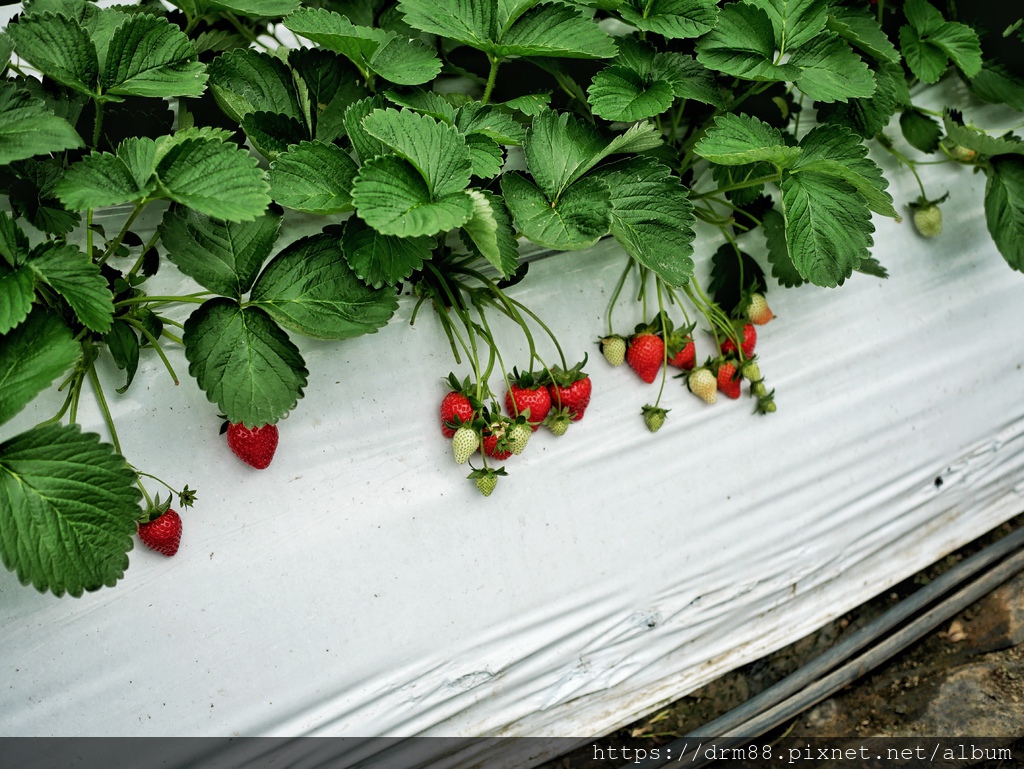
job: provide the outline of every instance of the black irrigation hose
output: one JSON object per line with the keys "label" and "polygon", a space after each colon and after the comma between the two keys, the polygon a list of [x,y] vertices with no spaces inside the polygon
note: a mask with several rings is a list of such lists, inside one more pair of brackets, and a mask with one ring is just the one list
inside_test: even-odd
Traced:
{"label": "black irrigation hose", "polygon": [[[716,747],[723,748],[739,746],[779,725],[821,701],[884,662],[1024,569],[1024,551],[1013,555],[882,641],[869,651],[833,670],[847,660],[947,592],[964,584],[981,571],[1024,545],[1024,529],[1019,529],[952,568],[825,653],[747,702],[691,733],[663,747],[662,756],[678,755],[695,739],[714,739]],[[649,759],[628,766],[654,767],[664,765],[666,760]],[[711,762],[700,755],[686,765],[696,768]]]}

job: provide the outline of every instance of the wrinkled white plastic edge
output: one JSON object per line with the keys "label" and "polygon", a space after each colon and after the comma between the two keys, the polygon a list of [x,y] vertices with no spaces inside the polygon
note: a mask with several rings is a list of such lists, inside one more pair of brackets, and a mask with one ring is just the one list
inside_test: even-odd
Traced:
{"label": "wrinkled white plastic edge", "polygon": [[[792,642],[1021,511],[1024,455],[1024,360],[1022,276],[1009,270],[988,238],[981,206],[985,179],[964,168],[928,167],[923,178],[931,191],[951,191],[943,236],[923,241],[909,223],[877,219],[876,255],[892,274],[886,281],[856,274],[841,290],[773,288],[768,299],[779,318],[758,332],[762,372],[777,391],[778,414],[754,417],[752,399],[706,406],[670,379],[662,405],[672,410],[660,433],[649,434],[639,415],[658,389],[601,360],[594,342],[604,330],[608,296],[625,258],[614,244],[542,260],[512,293],[546,319],[573,360],[588,351],[595,393],[586,418],[561,439],[540,432],[491,498],[483,499],[450,458],[435,417],[446,373],[456,368],[435,320],[425,311],[410,329],[411,299],[380,333],[335,345],[298,339],[311,374],[305,398],[282,427],[281,448],[269,471],[254,471],[232,458],[218,433],[217,411],[187,377],[184,356],[171,352],[183,384],[174,388],[159,362],[148,355],[129,394],[112,403],[125,453],[140,469],[200,489],[178,555],[170,560],[138,546],[122,584],[75,600],[39,594],[0,573],[0,735],[593,736],[609,732],[731,670]],[[57,400],[45,395],[0,434],[4,439],[53,412]],[[512,328],[499,326],[507,366],[522,365],[526,346]],[[917,196],[912,179],[887,166],[899,207]],[[696,256],[703,279],[718,241],[701,229]],[[641,319],[626,300],[616,310],[618,331]],[[488,756],[488,767],[520,764],[512,741],[506,754]],[[79,416],[87,430],[103,425],[90,401]],[[467,751],[435,765],[470,767],[477,759]],[[123,377],[104,362],[108,393]],[[159,282],[170,291],[178,281],[167,264]],[[295,222],[284,238],[304,232]]]}

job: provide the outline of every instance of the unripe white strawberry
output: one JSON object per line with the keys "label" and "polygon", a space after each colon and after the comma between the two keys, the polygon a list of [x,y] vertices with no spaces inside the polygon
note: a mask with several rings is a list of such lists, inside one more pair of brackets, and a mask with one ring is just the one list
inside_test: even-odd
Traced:
{"label": "unripe white strawberry", "polygon": [[624,362],[627,350],[627,342],[622,336],[616,335],[612,335],[601,340],[601,349],[604,356],[609,363],[613,366],[620,366]]}
{"label": "unripe white strawberry", "polygon": [[761,293],[753,293],[750,297],[746,312],[748,319],[756,325],[764,325],[773,319],[774,315],[769,307],[765,298]]}
{"label": "unripe white strawberry", "polygon": [[936,204],[928,204],[915,208],[913,215],[913,220],[916,228],[923,237],[929,238],[938,236],[942,231],[942,215],[941,210]]}
{"label": "unripe white strawberry", "polygon": [[702,366],[693,370],[687,378],[687,384],[691,392],[693,393],[709,404],[715,403],[717,399],[717,377],[707,368]]}
{"label": "unripe white strawberry", "polygon": [[474,429],[468,426],[462,426],[455,433],[452,439],[452,444],[455,460],[459,464],[464,464],[472,455],[477,449],[479,445],[479,437]]}
{"label": "unripe white strawberry", "polygon": [[512,450],[513,454],[518,455],[523,453],[532,434],[531,428],[524,424],[517,423],[506,433],[506,438]]}

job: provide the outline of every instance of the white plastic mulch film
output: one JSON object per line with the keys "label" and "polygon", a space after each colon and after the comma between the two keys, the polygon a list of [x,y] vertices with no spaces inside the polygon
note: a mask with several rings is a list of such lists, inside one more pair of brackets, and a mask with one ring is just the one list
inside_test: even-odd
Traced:
{"label": "white plastic mulch film", "polygon": [[[170,559],[137,545],[122,583],[75,600],[40,594],[0,572],[0,736],[598,736],[798,638],[1020,512],[1024,457],[1024,277],[1008,268],[988,237],[981,204],[985,178],[960,167],[925,167],[924,180],[935,196],[950,190],[942,237],[925,242],[909,223],[876,218],[876,256],[892,273],[888,281],[857,274],[840,290],[771,288],[768,299],[778,318],[758,331],[761,365],[779,412],[757,417],[750,398],[707,406],[670,379],[662,405],[672,410],[661,432],[650,434],[639,412],[657,393],[626,368],[609,368],[595,346],[625,254],[612,242],[533,262],[527,279],[510,290],[554,329],[572,362],[588,352],[595,393],[585,419],[560,438],[539,431],[490,498],[483,498],[452,459],[437,422],[444,376],[457,368],[436,319],[425,309],[411,328],[412,297],[381,332],[342,343],[298,341],[311,373],[304,400],[282,425],[279,451],[268,471],[254,471],[228,453],[214,406],[187,376],[176,388],[155,355],[147,355],[130,393],[111,402],[125,454],[138,468],[199,490],[197,505],[185,512],[181,551]],[[3,430],[3,439],[53,413],[58,401],[51,392]],[[918,196],[913,179],[881,157],[899,207]],[[509,367],[526,363],[526,344],[510,325],[497,328]],[[702,276],[718,243],[710,229],[700,229],[695,256]],[[623,299],[615,313],[620,330],[640,321],[638,305]],[[166,264],[157,281],[170,290],[194,290]],[[83,401],[82,425],[103,432],[98,410]],[[290,219],[281,244],[308,231],[309,224]],[[104,380],[119,384],[124,376],[105,363]],[[473,764],[470,753],[449,757],[452,767]],[[182,376],[188,365],[179,351],[171,361]],[[759,234],[745,248],[762,257]]]}

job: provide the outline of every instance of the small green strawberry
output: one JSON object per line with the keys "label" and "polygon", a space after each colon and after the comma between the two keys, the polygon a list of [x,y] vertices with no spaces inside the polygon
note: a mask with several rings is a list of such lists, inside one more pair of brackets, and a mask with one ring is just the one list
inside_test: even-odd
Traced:
{"label": "small green strawberry", "polygon": [[942,231],[942,213],[939,207],[948,197],[948,193],[937,200],[927,200],[923,196],[910,204],[913,214],[913,219],[915,227],[921,236],[928,238],[937,237]]}
{"label": "small green strawberry", "polygon": [[488,468],[483,468],[472,471],[466,478],[474,481],[479,491],[486,497],[491,495],[496,487],[499,476],[508,476],[503,467],[496,469]]}
{"label": "small green strawberry", "polygon": [[459,464],[464,464],[472,455],[477,449],[479,445],[479,437],[476,431],[471,427],[465,425],[457,429],[452,439],[452,444],[455,460]]}
{"label": "small green strawberry", "polygon": [[978,154],[975,150],[969,149],[959,145],[953,145],[948,148],[949,157],[957,161],[963,163],[971,163],[976,159]]}
{"label": "small green strawberry", "polygon": [[651,432],[656,432],[661,428],[664,423],[668,410],[658,407],[652,406],[645,404],[642,408],[642,412],[645,423]]}
{"label": "small green strawberry", "polygon": [[747,379],[752,383],[756,383],[762,381],[761,373],[758,364],[752,360],[750,360],[742,366],[742,376]]}
{"label": "small green strawberry", "polygon": [[613,334],[600,340],[599,344],[602,352],[607,361],[613,366],[620,366],[625,360],[627,345],[625,338],[617,334]]}
{"label": "small green strawberry", "polygon": [[572,421],[571,413],[564,407],[560,407],[552,410],[545,422],[550,431],[556,436],[560,436],[564,435]]}

